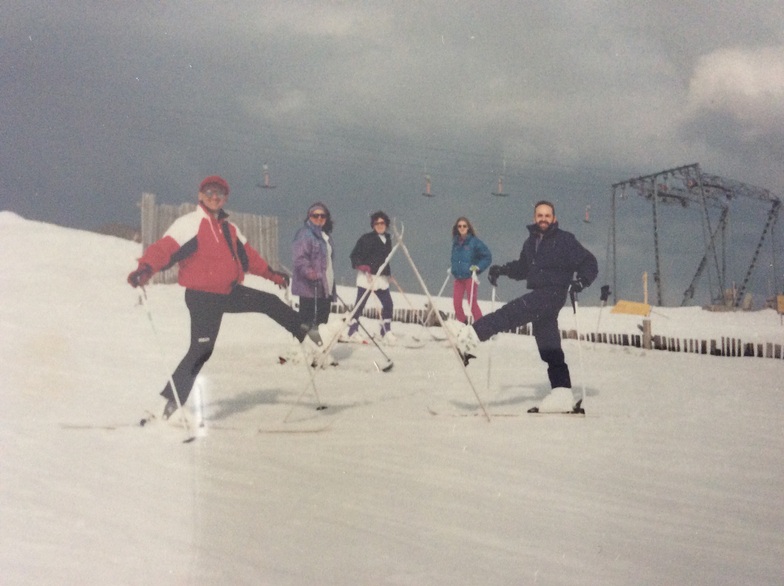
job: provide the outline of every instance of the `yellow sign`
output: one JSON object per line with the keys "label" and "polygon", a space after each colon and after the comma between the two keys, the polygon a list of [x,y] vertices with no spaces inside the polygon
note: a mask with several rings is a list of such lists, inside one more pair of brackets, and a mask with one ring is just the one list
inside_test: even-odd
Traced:
{"label": "yellow sign", "polygon": [[651,307],[648,303],[633,302],[631,301],[619,300],[610,312],[612,313],[616,313],[647,316],[651,313]]}
{"label": "yellow sign", "polygon": [[777,298],[777,307],[778,313],[783,314],[784,314],[784,295],[778,295]]}

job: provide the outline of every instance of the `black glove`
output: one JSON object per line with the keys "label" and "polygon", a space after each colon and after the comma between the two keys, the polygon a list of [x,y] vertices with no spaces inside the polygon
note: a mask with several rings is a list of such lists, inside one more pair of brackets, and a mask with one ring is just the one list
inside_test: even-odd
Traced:
{"label": "black glove", "polygon": [[148,282],[152,276],[153,272],[151,266],[147,264],[142,264],[134,271],[129,274],[126,281],[134,288],[139,287],[144,287]]}
{"label": "black glove", "polygon": [[492,265],[488,271],[488,280],[493,287],[497,287],[497,280],[499,276],[505,275],[509,274],[505,266],[497,265]]}
{"label": "black glove", "polygon": [[287,289],[290,283],[290,278],[288,274],[283,272],[270,269],[269,274],[269,280],[273,281],[279,288],[283,289]]}
{"label": "black glove", "polygon": [[605,285],[601,287],[600,300],[600,301],[605,302],[608,300],[611,293],[609,285]]}
{"label": "black glove", "polygon": [[579,293],[587,286],[581,278],[578,278],[571,281],[570,286],[570,290]]}

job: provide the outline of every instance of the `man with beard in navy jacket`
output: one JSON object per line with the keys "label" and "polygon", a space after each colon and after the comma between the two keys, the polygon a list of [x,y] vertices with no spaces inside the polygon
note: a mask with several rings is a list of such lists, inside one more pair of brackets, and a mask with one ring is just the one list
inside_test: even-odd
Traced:
{"label": "man with beard in navy jacket", "polygon": [[515,280],[527,280],[527,287],[530,291],[506,304],[496,311],[483,317],[470,326],[461,327],[457,337],[458,347],[467,364],[473,350],[482,342],[501,332],[511,331],[530,322],[541,359],[547,363],[549,380],[552,388],[571,388],[570,373],[562,351],[560,332],[558,328],[558,315],[565,302],[569,289],[578,292],[589,286],[598,275],[598,265],[595,256],[578,242],[574,235],[559,228],[553,203],[541,201],[535,205],[534,224],[527,226],[530,234],[524,243],[519,259],[500,265],[490,266],[487,279],[496,287],[498,276],[506,276]]}

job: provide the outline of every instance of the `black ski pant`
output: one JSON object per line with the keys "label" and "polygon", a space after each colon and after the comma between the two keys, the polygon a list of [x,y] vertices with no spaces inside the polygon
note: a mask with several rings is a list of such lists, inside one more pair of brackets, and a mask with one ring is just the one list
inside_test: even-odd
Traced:
{"label": "black ski pant", "polygon": [[321,324],[327,324],[331,308],[331,299],[328,297],[308,297],[300,296],[299,311],[301,322],[308,324],[312,327],[316,327]]}
{"label": "black ski pant", "polygon": [[190,347],[161,393],[164,398],[171,399],[175,398],[171,386],[173,380],[181,405],[186,402],[199,372],[212,354],[219,331],[223,315],[227,313],[245,313],[249,312],[262,313],[267,315],[287,330],[301,342],[305,338],[307,328],[303,329],[300,315],[276,296],[272,294],[238,284],[228,295],[218,294],[189,289],[185,290],[185,302],[190,314],[191,326]]}
{"label": "black ski pant", "polygon": [[485,315],[474,323],[474,328],[480,341],[485,341],[497,333],[511,331],[528,323],[532,324],[533,332],[541,359],[548,364],[548,372],[551,388],[562,387],[571,388],[570,372],[562,349],[560,331],[558,327],[558,315],[566,300],[566,288],[542,288],[533,290],[520,297],[513,300],[492,313]]}

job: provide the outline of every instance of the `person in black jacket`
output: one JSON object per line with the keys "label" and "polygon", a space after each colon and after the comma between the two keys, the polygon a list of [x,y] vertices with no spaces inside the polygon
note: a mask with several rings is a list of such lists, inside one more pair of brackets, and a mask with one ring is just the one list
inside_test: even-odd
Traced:
{"label": "person in black jacket", "polygon": [[[391,275],[391,268],[388,262],[379,274],[379,270],[386,260],[392,249],[392,239],[387,230],[391,219],[382,211],[376,211],[370,216],[372,231],[362,235],[358,240],[350,255],[352,267],[357,270],[357,291],[356,304],[360,302],[368,289],[375,293],[382,305],[382,321],[380,333],[383,339],[388,343],[394,343],[394,336],[390,333],[393,310],[389,279]],[[349,341],[356,338],[359,325],[358,321],[368,297],[367,296],[356,310],[348,332]]]}
{"label": "person in black jacket", "polygon": [[559,228],[553,203],[541,201],[535,205],[534,224],[528,226],[529,236],[524,243],[519,259],[500,265],[492,265],[488,272],[488,280],[495,287],[500,276],[505,276],[517,280],[527,280],[527,287],[530,291],[478,320],[471,326],[465,326],[458,332],[458,346],[467,364],[470,353],[481,342],[500,332],[510,331],[527,323],[531,323],[541,359],[548,364],[548,375],[552,388],[562,387],[571,388],[570,375],[561,346],[561,339],[558,327],[558,315],[565,302],[569,289],[578,292],[589,286],[598,275],[598,264],[594,255],[580,244],[574,235]]}

